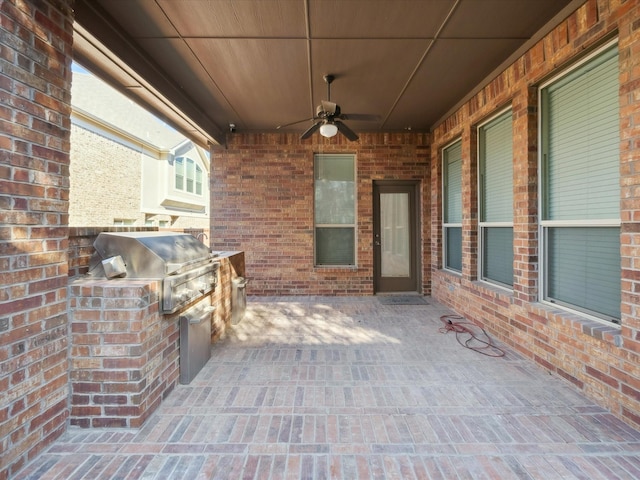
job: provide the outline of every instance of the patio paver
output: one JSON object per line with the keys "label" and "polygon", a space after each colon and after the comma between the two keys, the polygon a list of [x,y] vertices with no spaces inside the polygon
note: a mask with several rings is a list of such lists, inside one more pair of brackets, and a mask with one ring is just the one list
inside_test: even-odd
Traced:
{"label": "patio paver", "polygon": [[567,384],[504,346],[507,355],[495,359],[461,347],[453,333],[442,334],[440,315],[453,313],[429,298],[429,305],[383,305],[374,297],[250,297],[246,318],[213,346],[211,359],[190,385],[178,386],[140,430],[85,430],[72,428],[23,470],[18,479],[329,479],[626,479],[640,479],[640,434]]}

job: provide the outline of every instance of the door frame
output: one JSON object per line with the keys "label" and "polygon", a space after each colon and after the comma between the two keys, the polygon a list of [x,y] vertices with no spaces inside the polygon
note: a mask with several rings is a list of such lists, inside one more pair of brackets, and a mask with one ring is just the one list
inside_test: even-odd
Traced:
{"label": "door frame", "polygon": [[[421,232],[419,190],[420,180],[374,180],[372,200],[373,206],[373,226],[372,239],[373,261],[373,280],[374,294],[405,293],[421,293],[422,267],[422,259],[420,253]],[[405,192],[409,193],[409,217],[411,233],[409,237],[410,241],[410,254],[413,259],[410,263],[411,271],[411,282],[416,284],[410,288],[402,285],[393,285],[393,281],[384,280],[381,276],[381,245],[379,244],[381,223],[380,214],[380,193],[393,193],[396,188],[398,193]]]}

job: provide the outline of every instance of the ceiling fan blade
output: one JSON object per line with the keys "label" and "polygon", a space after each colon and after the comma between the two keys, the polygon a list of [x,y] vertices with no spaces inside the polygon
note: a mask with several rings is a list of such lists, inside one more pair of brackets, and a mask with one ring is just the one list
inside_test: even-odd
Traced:
{"label": "ceiling fan blade", "polygon": [[337,105],[336,103],[328,101],[322,100],[321,102],[323,111],[327,113],[329,115],[333,115],[336,113]]}
{"label": "ceiling fan blade", "polygon": [[279,129],[294,125],[300,123],[307,121],[315,120],[316,118],[314,117],[310,117],[312,118],[308,118],[301,120],[300,120],[286,124],[277,126],[276,129]]}
{"label": "ceiling fan blade", "polygon": [[369,114],[359,114],[342,114],[338,117],[344,120],[363,121],[379,121],[381,117],[379,115]]}
{"label": "ceiling fan blade", "polygon": [[339,132],[340,132],[351,141],[354,141],[359,139],[358,135],[353,132],[347,125],[340,121],[336,121],[334,122],[337,127]]}
{"label": "ceiling fan blade", "polygon": [[313,125],[302,134],[300,138],[303,139],[309,138],[316,130],[318,130],[322,123],[323,122],[317,122]]}

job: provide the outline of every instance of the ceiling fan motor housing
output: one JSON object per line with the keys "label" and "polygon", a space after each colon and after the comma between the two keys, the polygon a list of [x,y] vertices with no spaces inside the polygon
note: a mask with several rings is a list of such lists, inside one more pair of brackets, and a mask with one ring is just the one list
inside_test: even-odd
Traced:
{"label": "ceiling fan motor housing", "polygon": [[341,113],[341,111],[339,105],[335,105],[335,111],[331,113],[327,112],[322,104],[321,104],[317,106],[316,113],[316,117],[326,119],[332,119],[335,117],[339,117]]}
{"label": "ceiling fan motor housing", "polygon": [[[304,132],[300,138],[304,140],[308,138],[319,129],[321,134],[325,137],[332,137],[339,132],[352,141],[358,140],[358,135],[339,119],[353,119],[356,117],[362,120],[372,120],[377,119],[377,116],[357,114],[342,115],[339,105],[331,101],[330,86],[335,77],[332,75],[325,75],[324,79],[327,84],[327,100],[322,100],[320,105],[316,107],[316,115],[312,118],[308,120],[313,120],[316,122]],[[290,126],[307,120],[301,120],[282,126]],[[278,129],[282,127],[278,125]]]}

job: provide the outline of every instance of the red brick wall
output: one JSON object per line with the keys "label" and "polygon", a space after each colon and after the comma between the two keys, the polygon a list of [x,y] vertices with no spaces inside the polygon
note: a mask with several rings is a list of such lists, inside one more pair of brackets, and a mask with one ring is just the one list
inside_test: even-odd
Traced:
{"label": "red brick wall", "polygon": [[70,373],[71,387],[71,424],[82,427],[140,427],[177,383],[179,372],[179,326],[176,315],[170,316],[161,315],[159,311],[160,281],[127,279],[124,287],[117,280],[78,278],[70,285],[71,347]]}
{"label": "red brick wall", "polygon": [[218,271],[218,283],[215,290],[212,294],[212,301],[216,308],[212,320],[211,331],[212,343],[215,343],[220,337],[224,335],[226,330],[229,326],[232,318],[232,309],[236,307],[233,303],[233,280],[245,276],[245,264],[243,252],[236,252],[232,254],[221,256],[218,260],[220,265]]}
{"label": "red brick wall", "polygon": [[[589,0],[434,130],[431,156],[433,296],[476,322],[524,355],[570,382],[628,423],[640,428],[640,131],[638,127],[640,102],[640,1]],[[622,328],[594,320],[537,302],[539,285],[538,242],[538,195],[537,84],[580,56],[588,49],[614,35],[618,31],[620,64],[621,178]],[[478,249],[474,242],[477,235],[477,194],[475,140],[475,126],[508,104],[512,105],[514,126],[514,289],[512,293],[477,282]],[[462,138],[463,148],[464,247],[462,276],[442,271],[441,225],[441,149],[454,138]]]}
{"label": "red brick wall", "polygon": [[5,0],[0,3],[0,54],[2,62],[0,73],[0,244],[0,359],[0,479],[6,478],[18,470],[63,432],[68,415],[67,326],[67,248],[71,57],[72,53],[72,1],[60,0],[54,3]]}
{"label": "red brick wall", "polygon": [[[211,184],[211,245],[214,250],[241,250],[245,252],[246,276],[250,281],[248,292],[252,295],[365,295],[373,293],[372,209],[374,180],[420,180],[422,244],[420,251],[423,258],[422,289],[427,294],[430,289],[428,270],[429,260],[429,197],[426,193],[429,183],[429,138],[427,134],[400,133],[396,134],[362,134],[358,142],[349,142],[340,135],[331,139],[324,139],[318,135],[303,142],[294,134],[231,134],[228,138],[228,149],[213,150]],[[314,268],[313,211],[314,206],[313,153],[352,153],[356,155],[357,175],[357,266],[352,268]]]}

